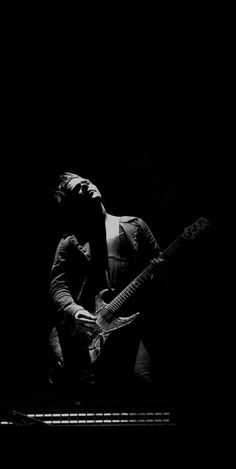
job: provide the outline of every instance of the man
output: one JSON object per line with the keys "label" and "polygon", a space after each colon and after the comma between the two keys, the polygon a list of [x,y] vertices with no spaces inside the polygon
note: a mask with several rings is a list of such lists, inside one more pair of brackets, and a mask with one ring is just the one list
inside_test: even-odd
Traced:
{"label": "man", "polygon": [[[115,305],[121,307],[116,321],[110,323],[113,332],[101,334],[95,348],[91,346],[90,336],[96,332],[102,324],[101,319],[98,327],[99,292],[106,290],[105,304],[109,304],[150,262],[154,258],[158,258],[161,252],[157,242],[146,223],[138,217],[124,216],[119,217],[108,214],[102,202],[101,193],[91,181],[76,174],[65,172],[60,176],[58,188],[55,194],[56,200],[67,222],[67,232],[61,239],[57,248],[50,276],[50,293],[55,312],[55,325],[50,338],[51,347],[57,360],[58,368],[63,369],[65,380],[80,390],[85,383],[94,383],[106,389],[126,390],[136,382],[152,383],[150,357],[143,339],[145,324],[155,312],[151,310],[151,300],[152,282],[148,282],[147,289],[138,291],[130,295],[125,305],[120,305],[118,298]],[[114,314],[114,308],[107,312],[106,306],[104,310],[106,316]],[[124,320],[131,315],[134,320]],[[138,312],[142,313],[137,317],[132,315]],[[52,372],[51,381],[56,380]],[[95,358],[94,352],[98,353],[98,359]],[[160,265],[164,262],[159,258]]]}

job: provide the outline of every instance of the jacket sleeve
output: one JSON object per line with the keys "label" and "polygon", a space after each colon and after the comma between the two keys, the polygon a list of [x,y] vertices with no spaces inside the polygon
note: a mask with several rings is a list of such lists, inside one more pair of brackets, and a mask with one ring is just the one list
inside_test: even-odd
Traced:
{"label": "jacket sleeve", "polygon": [[50,274],[50,295],[53,303],[56,309],[57,318],[59,321],[67,319],[73,317],[77,311],[84,308],[75,302],[73,298],[72,293],[70,278],[70,267],[73,260],[73,247],[70,241],[69,237],[65,238],[62,238],[58,245],[54,259],[53,265]]}

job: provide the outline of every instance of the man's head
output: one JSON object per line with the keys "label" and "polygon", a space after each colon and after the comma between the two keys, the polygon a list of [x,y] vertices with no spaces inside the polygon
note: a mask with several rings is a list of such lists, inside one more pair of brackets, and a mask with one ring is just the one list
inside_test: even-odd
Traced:
{"label": "man's head", "polygon": [[59,177],[59,182],[58,187],[54,194],[58,205],[70,215],[72,216],[76,215],[84,219],[88,218],[90,215],[94,215],[98,212],[100,212],[102,207],[103,207],[101,202],[102,198],[101,194],[97,187],[89,180],[74,173],[68,172],[63,172]]}

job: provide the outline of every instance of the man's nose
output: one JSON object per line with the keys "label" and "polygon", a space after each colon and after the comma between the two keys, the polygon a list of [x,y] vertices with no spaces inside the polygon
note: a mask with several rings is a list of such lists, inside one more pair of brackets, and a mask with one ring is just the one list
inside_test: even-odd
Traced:
{"label": "man's nose", "polygon": [[83,183],[83,185],[82,183],[79,191],[79,194],[82,195],[86,194],[88,190],[88,185],[87,183]]}

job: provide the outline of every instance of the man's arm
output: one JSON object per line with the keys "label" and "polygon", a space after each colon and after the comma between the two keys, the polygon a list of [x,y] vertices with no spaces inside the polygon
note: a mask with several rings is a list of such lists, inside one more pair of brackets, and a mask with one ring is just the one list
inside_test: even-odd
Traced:
{"label": "man's arm", "polygon": [[84,309],[82,305],[77,304],[74,300],[71,290],[71,279],[70,281],[71,274],[70,270],[73,263],[74,247],[71,242],[69,237],[65,238],[62,238],[58,245],[50,275],[50,295],[58,313],[57,320],[62,321],[72,318],[86,317],[86,321],[93,317],[89,312]]}

